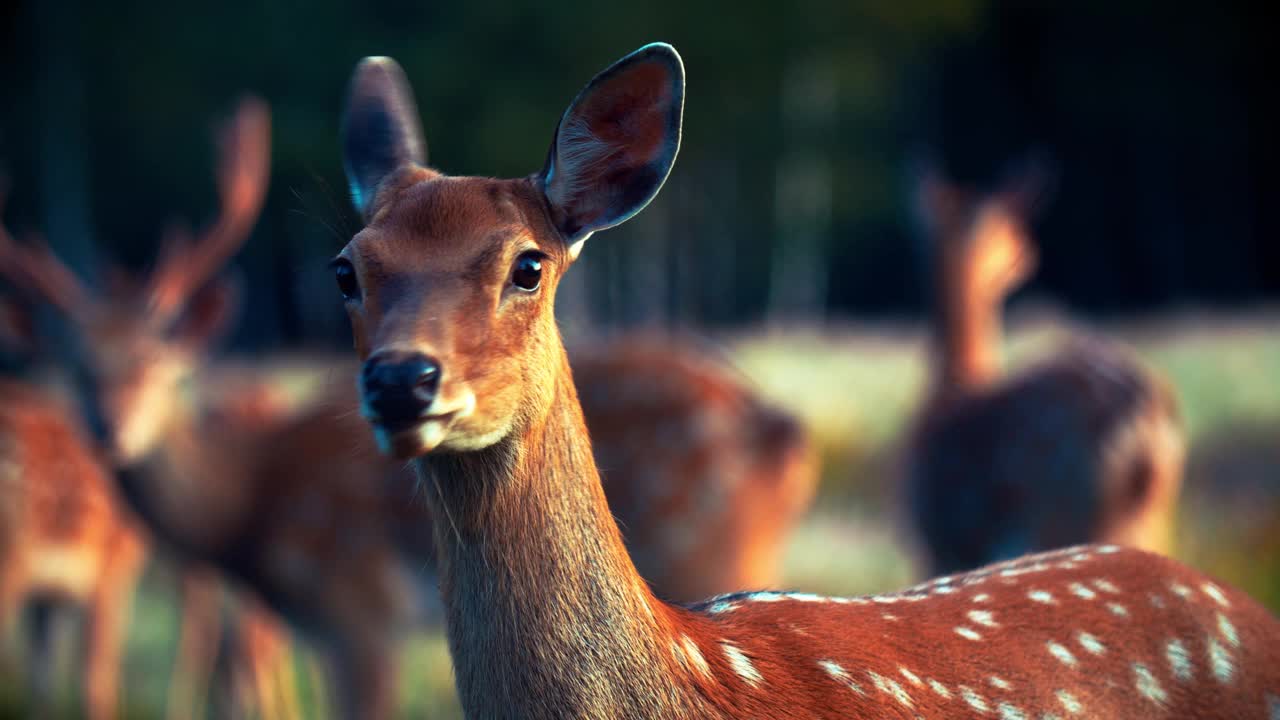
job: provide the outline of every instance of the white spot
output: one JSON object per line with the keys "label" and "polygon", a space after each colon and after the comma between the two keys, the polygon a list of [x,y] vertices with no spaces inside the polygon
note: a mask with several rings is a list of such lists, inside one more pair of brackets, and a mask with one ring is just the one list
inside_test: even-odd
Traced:
{"label": "white spot", "polygon": [[950,699],[951,694],[947,687],[941,683],[933,679],[929,679],[927,683],[934,692],[945,699]]}
{"label": "white spot", "polygon": [[899,669],[901,674],[911,683],[916,686],[922,686],[922,682],[920,678],[905,667],[900,667]]}
{"label": "white spot", "polygon": [[682,636],[682,641],[684,653],[694,668],[700,672],[705,676],[711,676],[711,671],[709,665],[695,642],[688,636]]}
{"label": "white spot", "polygon": [[892,695],[900,703],[908,707],[912,706],[912,699],[902,687],[895,680],[881,676],[874,672],[868,670],[868,675],[872,680],[877,689],[882,692]]}
{"label": "white spot", "polygon": [[1122,549],[1120,547],[1113,545],[1104,545],[1096,548],[1096,552],[1100,554],[1112,554],[1120,551]]}
{"label": "white spot", "polygon": [[1080,632],[1077,637],[1079,643],[1085,650],[1095,655],[1102,655],[1105,651],[1105,646],[1099,641],[1097,637],[1085,632]]}
{"label": "white spot", "polygon": [[997,708],[999,712],[1001,720],[1026,720],[1026,715],[1018,708],[1006,702],[1001,702]]}
{"label": "white spot", "polygon": [[1081,714],[1083,711],[1083,705],[1070,693],[1064,689],[1060,689],[1055,693],[1058,699],[1068,713],[1073,714]]}
{"label": "white spot", "polygon": [[1070,592],[1078,597],[1088,600],[1096,597],[1096,593],[1082,584],[1077,582],[1069,585]]}
{"label": "white spot", "polygon": [[720,601],[722,602],[716,602],[708,607],[708,612],[711,614],[720,614],[734,610],[739,606],[736,603]]}
{"label": "white spot", "polygon": [[1165,606],[1165,603],[1162,597],[1154,593],[1150,593],[1148,597],[1152,606],[1162,610]]}
{"label": "white spot", "polygon": [[938,586],[950,584],[955,580],[954,576],[944,576],[934,580],[932,583],[933,585]]}
{"label": "white spot", "polygon": [[1073,668],[1077,663],[1075,656],[1064,646],[1051,640],[1046,646],[1049,652],[1056,658],[1063,663]]}
{"label": "white spot", "polygon": [[823,660],[818,663],[832,678],[845,685],[858,694],[866,695],[860,684],[855,681],[839,664],[829,660]]}
{"label": "white spot", "polygon": [[1223,684],[1231,682],[1234,671],[1232,659],[1229,652],[1214,638],[1210,638],[1208,642],[1211,668],[1216,679]]}
{"label": "white spot", "polygon": [[899,618],[895,615],[887,613],[882,614],[882,618],[887,621],[897,621]]}
{"label": "white spot", "polygon": [[965,638],[974,641],[978,641],[982,640],[982,636],[977,632],[967,627],[959,626],[954,629],[956,633]]}
{"label": "white spot", "polygon": [[1059,716],[1053,713],[1041,713],[1040,720],[1062,720]]}
{"label": "white spot", "polygon": [[993,612],[982,610],[973,610],[968,613],[969,619],[979,625],[991,628],[998,627],[998,623],[994,619]]}
{"label": "white spot", "polygon": [[1140,663],[1133,663],[1133,668],[1135,676],[1135,682],[1137,690],[1150,700],[1158,704],[1163,704],[1167,699],[1167,694],[1160,685],[1158,681],[1148,668]]}
{"label": "white spot", "polygon": [[1009,682],[998,676],[992,676],[989,680],[990,684],[997,688],[1004,690],[1009,690],[1013,687]]}
{"label": "white spot", "polygon": [[847,681],[850,677],[844,669],[839,664],[829,660],[822,660],[817,663],[821,668],[834,678],[843,681]]}
{"label": "white spot", "polygon": [[1236,629],[1229,619],[1221,613],[1218,613],[1217,618],[1219,631],[1225,640],[1232,646],[1239,647],[1240,641]]}
{"label": "white spot", "polygon": [[746,682],[754,687],[759,685],[763,678],[745,654],[736,646],[727,642],[722,642],[721,646],[734,671]]}
{"label": "white spot", "polygon": [[804,602],[827,602],[829,598],[811,593],[790,593],[786,596],[793,600]]}
{"label": "white spot", "polygon": [[1190,655],[1184,644],[1179,640],[1173,639],[1166,645],[1166,655],[1174,677],[1179,680],[1186,681],[1192,677],[1192,664]]}
{"label": "white spot", "polygon": [[1224,593],[1215,585],[1211,583],[1206,583],[1202,586],[1202,590],[1212,599],[1221,606],[1225,608],[1231,606]]}
{"label": "white spot", "polygon": [[1090,557],[1089,553],[1085,552],[1081,552],[1071,556],[1069,560],[1073,562],[1082,562],[1086,560]]}
{"label": "white spot", "polygon": [[984,698],[975,692],[971,688],[964,686],[960,686],[959,690],[962,697],[969,705],[979,712],[984,713],[989,709]]}
{"label": "white spot", "polygon": [[1108,610],[1113,614],[1119,617],[1128,617],[1128,610],[1122,605],[1118,603],[1108,603],[1107,606]]}
{"label": "white spot", "polygon": [[1191,589],[1185,585],[1176,582],[1169,585],[1171,591],[1178,596],[1185,599],[1189,597],[1192,593]]}
{"label": "white spot", "polygon": [[957,591],[954,587],[947,585],[936,587],[933,592],[937,594],[944,595],[951,594]]}
{"label": "white spot", "polygon": [[748,596],[745,599],[755,602],[780,602],[785,597],[780,593],[762,592],[760,593],[755,593]]}
{"label": "white spot", "polygon": [[979,603],[986,602],[990,600],[990,596],[985,593],[980,594],[976,595],[971,599],[975,602]]}
{"label": "white spot", "polygon": [[892,596],[875,596],[871,598],[873,602],[883,604],[892,604],[898,602],[899,598]]}
{"label": "white spot", "polygon": [[1041,590],[1033,590],[1028,593],[1028,598],[1033,601],[1045,604],[1057,604],[1051,593]]}
{"label": "white spot", "polygon": [[1093,584],[1097,589],[1107,593],[1118,594],[1120,591],[1118,587],[1106,579],[1093,579]]}

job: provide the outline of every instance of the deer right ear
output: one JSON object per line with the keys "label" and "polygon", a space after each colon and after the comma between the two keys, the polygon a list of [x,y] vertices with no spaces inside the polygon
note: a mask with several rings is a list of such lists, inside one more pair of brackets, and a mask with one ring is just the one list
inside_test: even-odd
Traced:
{"label": "deer right ear", "polygon": [[423,165],[426,161],[426,146],[412,92],[402,69],[393,59],[385,57],[367,57],[359,62],[351,80],[342,126],[344,165],[354,204],[368,222],[379,184],[396,170],[409,165]]}
{"label": "deer right ear", "polygon": [[560,121],[540,180],[554,223],[575,253],[589,234],[622,223],[637,213],[656,196],[672,168],[679,147],[684,97],[684,69],[680,57],[670,45],[654,43],[635,51],[599,74],[582,90]]}

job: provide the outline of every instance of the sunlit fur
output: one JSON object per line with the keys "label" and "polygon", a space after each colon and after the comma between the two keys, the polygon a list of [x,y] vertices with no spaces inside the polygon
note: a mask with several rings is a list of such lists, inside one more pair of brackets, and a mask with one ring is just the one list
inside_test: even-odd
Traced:
{"label": "sunlit fur", "polygon": [[[346,302],[360,356],[366,359],[373,350],[415,351],[437,359],[442,369],[439,391],[428,413],[448,420],[447,432],[439,439],[439,449],[458,451],[482,449],[503,438],[521,421],[530,401],[545,401],[551,392],[543,369],[560,346],[558,332],[549,309],[561,273],[571,263],[567,248],[550,228],[531,181],[444,177],[428,169],[414,168],[399,174],[380,191],[372,222],[353,239],[341,254],[355,265],[363,292],[358,299]],[[510,270],[519,254],[533,250],[546,254],[539,290],[529,293],[510,284]],[[411,440],[396,445],[396,455],[411,458],[435,447]],[[421,439],[415,428],[403,434]]]}

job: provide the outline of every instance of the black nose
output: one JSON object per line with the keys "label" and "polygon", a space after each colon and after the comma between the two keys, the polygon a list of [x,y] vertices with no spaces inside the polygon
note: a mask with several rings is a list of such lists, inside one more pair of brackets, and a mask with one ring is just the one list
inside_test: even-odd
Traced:
{"label": "black nose", "polygon": [[427,413],[437,393],[441,371],[440,366],[434,359],[420,353],[383,352],[374,354],[366,361],[361,374],[361,386],[363,401],[368,415],[384,428],[392,431],[413,425]]}

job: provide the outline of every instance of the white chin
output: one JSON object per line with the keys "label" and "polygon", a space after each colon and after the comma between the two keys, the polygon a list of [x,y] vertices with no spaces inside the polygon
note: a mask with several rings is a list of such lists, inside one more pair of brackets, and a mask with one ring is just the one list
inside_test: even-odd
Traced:
{"label": "white chin", "polygon": [[374,426],[375,437],[381,451],[385,454],[401,459],[411,459],[428,453],[437,448],[445,439],[448,429],[448,423],[440,420],[427,420],[415,426],[395,432],[390,432],[381,427]]}

